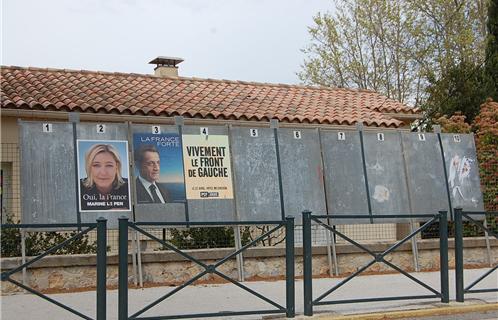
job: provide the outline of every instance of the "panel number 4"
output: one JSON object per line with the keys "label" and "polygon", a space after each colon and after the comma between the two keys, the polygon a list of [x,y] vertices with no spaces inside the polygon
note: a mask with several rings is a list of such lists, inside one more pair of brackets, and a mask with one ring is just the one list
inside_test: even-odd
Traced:
{"label": "panel number 4", "polygon": [[200,135],[204,137],[207,137],[209,135],[208,128],[206,127],[201,127],[200,130]]}

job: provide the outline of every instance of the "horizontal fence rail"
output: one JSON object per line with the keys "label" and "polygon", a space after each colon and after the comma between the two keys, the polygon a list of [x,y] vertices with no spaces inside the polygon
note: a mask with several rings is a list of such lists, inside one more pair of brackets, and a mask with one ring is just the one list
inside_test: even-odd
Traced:
{"label": "horizontal fence rail", "polygon": [[[289,318],[295,316],[295,291],[294,282],[295,278],[294,261],[294,217],[288,217],[283,221],[252,221],[242,222],[238,221],[216,222],[185,222],[179,223],[131,222],[125,217],[120,217],[119,222],[119,274],[118,278],[119,288],[118,297],[119,295],[118,320],[133,319],[172,319],[189,318],[235,316],[258,314],[276,314],[283,313]],[[128,315],[128,229],[132,229],[157,242],[188,260],[205,269],[192,278],[146,306],[132,315]],[[286,303],[285,307],[257,292],[217,270],[221,265],[254,245],[263,239],[281,228],[285,228],[286,256]],[[277,309],[237,311],[226,311],[210,313],[184,314],[178,315],[168,315],[149,317],[141,316],[145,312],[208,274],[214,274],[244,290],[275,307]],[[181,226],[185,227],[198,226],[253,225],[263,225],[276,225],[255,239],[213,264],[207,264],[169,243],[140,228],[142,226]]]}
{"label": "horizontal fence rail", "polygon": [[[429,219],[424,224],[399,241],[383,252],[378,254],[358,243],[321,220],[326,219],[342,218],[349,219],[364,219],[365,215],[313,215],[308,211],[303,212],[303,231],[304,281],[304,314],[307,316],[313,316],[313,306],[336,304],[385,301],[413,299],[440,298],[443,303],[449,303],[448,256],[447,211],[442,211],[438,214],[402,215],[376,215],[375,218],[385,219],[400,218],[410,219],[419,218]],[[321,226],[372,256],[373,260],[361,267],[355,272],[327,291],[315,299],[313,299],[312,288],[312,258],[311,227],[312,221]],[[397,249],[403,244],[436,222],[440,222],[440,276],[441,290],[438,291],[398,267],[385,259],[385,256]],[[383,263],[400,273],[432,293],[428,295],[397,296],[391,297],[378,297],[322,301],[328,296],[335,291],[366,270],[376,262]]]}
{"label": "horizontal fence rail", "polygon": [[[97,270],[96,289],[96,320],[106,320],[106,270],[107,248],[107,220],[103,218],[99,218],[96,223],[64,224],[2,224],[0,229],[21,229],[70,228],[78,228],[80,231],[73,236],[52,247],[41,254],[13,269],[1,273],[1,281],[7,281],[47,301],[81,318],[88,320],[92,320],[92,318],[68,306],[63,304],[32,288],[11,278],[12,275],[37,262],[38,261],[64,247],[74,240],[81,238],[92,230],[97,230],[97,261],[96,266]],[[81,230],[83,228],[87,229]]]}
{"label": "horizontal fence rail", "polygon": [[472,223],[489,235],[493,236],[494,238],[498,239],[498,233],[485,226],[481,221],[474,218],[477,216],[484,216],[485,220],[488,215],[498,217],[498,212],[470,212],[457,208],[455,211],[455,272],[456,300],[459,302],[464,302],[464,295],[467,293],[475,293],[498,292],[498,286],[494,288],[478,289],[472,289],[480,282],[498,269],[498,263],[489,270],[479,277],[466,287],[464,287],[464,269],[463,252],[464,248],[463,243],[463,219],[466,218],[468,222]]}

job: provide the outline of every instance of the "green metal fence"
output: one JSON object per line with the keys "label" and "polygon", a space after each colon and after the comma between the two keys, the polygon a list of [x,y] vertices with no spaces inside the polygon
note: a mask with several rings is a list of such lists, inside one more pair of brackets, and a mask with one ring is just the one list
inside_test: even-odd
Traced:
{"label": "green metal fence", "polygon": [[464,302],[464,294],[469,293],[498,292],[498,286],[494,288],[478,289],[474,289],[475,286],[498,269],[498,263],[467,286],[464,288],[464,264],[463,253],[464,249],[463,244],[463,219],[466,218],[468,222],[476,226],[486,233],[498,239],[498,232],[497,232],[483,224],[478,217],[495,217],[495,222],[498,217],[498,212],[472,212],[464,211],[461,209],[455,209],[455,270],[456,300],[459,302]]}
{"label": "green metal fence", "polygon": [[[295,295],[294,280],[295,276],[294,263],[294,217],[289,217],[282,221],[224,222],[181,222],[175,223],[153,222],[129,222],[127,217],[121,217],[119,221],[119,274],[118,278],[119,288],[118,294],[119,298],[118,315],[119,320],[132,319],[173,319],[188,318],[234,316],[258,314],[274,314],[283,313],[288,317],[295,317]],[[132,315],[128,315],[128,234],[129,228],[133,229],[159,243],[164,247],[173,251],[204,269],[192,278],[141,309]],[[223,264],[278,230],[285,228],[286,256],[286,307],[281,305],[217,270]],[[226,311],[210,313],[204,313],[173,315],[162,315],[151,317],[144,317],[143,314],[150,309],[208,274],[214,274],[246,291],[273,306],[276,309],[236,311]],[[230,254],[213,264],[206,264],[168,242],[161,239],[143,229],[143,226],[152,226],[205,227],[214,226],[257,225],[274,225],[274,227]]]}
{"label": "green metal fence", "polygon": [[[365,215],[311,215],[311,212],[305,211],[303,214],[303,237],[304,273],[304,314],[307,316],[313,316],[313,306],[349,303],[370,302],[415,299],[440,298],[442,303],[449,303],[448,256],[447,212],[443,211],[436,215],[425,214],[415,215],[376,215],[375,219],[416,219],[420,218],[428,220],[423,225],[399,241],[383,252],[379,253],[373,252],[366,247],[358,243],[345,235],[322,220],[333,219],[365,219]],[[372,256],[373,260],[361,267],[355,272],[327,291],[315,299],[313,299],[312,290],[312,254],[311,231],[312,221],[321,226]],[[411,275],[385,259],[386,255],[392,252],[409,240],[436,222],[440,222],[440,279],[441,287],[440,291],[435,289]],[[396,296],[390,297],[375,297],[324,301],[325,298],[344,285],[377,262],[385,264],[431,292],[433,294],[427,295]]]}
{"label": "green metal fence", "polygon": [[92,318],[68,306],[63,304],[28,286],[11,278],[12,275],[35,263],[54,252],[67,245],[72,241],[80,238],[92,230],[96,230],[97,234],[97,261],[96,266],[97,270],[96,289],[96,320],[106,320],[106,277],[107,241],[106,237],[107,219],[99,218],[96,223],[68,224],[2,224],[0,229],[23,228],[36,229],[59,228],[63,229],[74,228],[81,230],[73,236],[54,246],[43,253],[33,258],[29,261],[13,269],[1,273],[1,281],[7,281],[57,306],[66,310],[75,315],[87,320],[92,320]]}

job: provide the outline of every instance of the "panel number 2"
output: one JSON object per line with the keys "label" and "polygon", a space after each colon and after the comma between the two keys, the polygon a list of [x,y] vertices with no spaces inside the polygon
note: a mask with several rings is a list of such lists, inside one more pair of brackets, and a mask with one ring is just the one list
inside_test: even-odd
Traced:
{"label": "panel number 2", "polygon": [[53,127],[51,123],[43,123],[42,127],[42,131],[45,133],[49,133],[53,132]]}
{"label": "panel number 2", "polygon": [[104,124],[98,124],[97,123],[96,128],[97,133],[105,133],[106,131],[106,125]]}

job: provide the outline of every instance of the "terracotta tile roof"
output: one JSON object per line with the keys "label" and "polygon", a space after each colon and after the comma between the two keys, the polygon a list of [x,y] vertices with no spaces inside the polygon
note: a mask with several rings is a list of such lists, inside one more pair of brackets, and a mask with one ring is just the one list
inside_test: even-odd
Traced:
{"label": "terracotta tile roof", "polygon": [[235,81],[176,77],[164,78],[147,75],[69,70],[13,67],[1,67],[1,107],[13,109],[55,110],[143,115],[170,116],[180,115],[186,117],[251,120],[267,120],[275,118],[283,122],[335,124],[352,124],[358,122],[373,126],[399,127],[404,123],[382,113],[395,113],[412,114],[420,112],[372,91],[276,84],[269,84]]}

